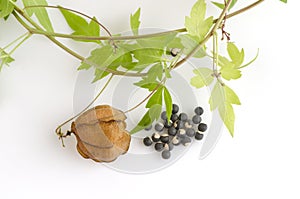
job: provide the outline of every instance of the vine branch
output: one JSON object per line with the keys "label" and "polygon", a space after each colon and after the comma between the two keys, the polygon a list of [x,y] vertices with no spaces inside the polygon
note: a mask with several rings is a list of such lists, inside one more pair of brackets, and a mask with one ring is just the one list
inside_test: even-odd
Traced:
{"label": "vine branch", "polygon": [[[161,32],[155,33],[147,34],[132,36],[112,36],[108,33],[111,36],[102,36],[98,37],[94,36],[72,35],[60,33],[50,33],[46,31],[41,30],[31,29],[31,32],[35,34],[41,34],[41,35],[57,37],[62,38],[76,39],[81,40],[94,40],[92,41],[99,40],[110,40],[114,41],[129,40],[143,39],[162,36],[176,32],[178,33],[187,32],[186,28],[179,28],[181,29],[176,29],[168,31]],[[259,0],[255,2],[226,16],[226,20],[240,14],[251,9],[264,1],[265,0]],[[70,9],[67,9],[76,13],[79,13],[88,18],[91,19],[88,15],[81,13],[78,11]],[[43,7],[39,5],[35,5],[37,6],[32,6],[26,8],[35,7]],[[46,6],[49,7],[57,8],[59,9],[61,7],[51,6]],[[213,20],[214,24],[215,23],[217,22],[219,18]],[[101,27],[105,27],[103,26],[101,25]],[[66,9],[68,8],[63,8]]]}

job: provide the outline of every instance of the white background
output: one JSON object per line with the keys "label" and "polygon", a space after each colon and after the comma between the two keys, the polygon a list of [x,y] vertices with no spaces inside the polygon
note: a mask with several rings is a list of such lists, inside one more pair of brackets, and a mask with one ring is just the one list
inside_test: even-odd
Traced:
{"label": "white background", "polygon": [[[277,0],[269,0],[252,10],[235,18],[228,20],[227,29],[232,35],[232,41],[245,48],[248,60],[255,55],[257,48],[260,48],[260,56],[254,64],[244,70],[242,79],[230,84],[240,96],[243,105],[236,108],[236,136],[232,139],[225,130],[215,150],[204,160],[198,160],[199,150],[196,146],[177,162],[166,169],[155,173],[144,175],[132,175],[115,172],[102,165],[80,158],[75,149],[75,142],[73,138],[67,140],[67,148],[62,148],[53,132],[57,124],[73,114],[73,91],[77,73],[76,66],[80,63],[42,37],[35,36],[23,45],[14,55],[15,61],[9,68],[5,67],[0,74],[0,159],[0,198],[125,198],[181,197],[192,198],[289,198],[299,198],[300,171],[299,154],[300,150],[299,117],[299,71],[298,58],[299,36],[298,23],[300,2],[291,0],[286,6]],[[74,0],[70,1],[49,0],[50,4],[61,4],[96,16],[115,33],[128,30],[129,13],[135,11],[138,7],[142,7],[142,26],[171,29],[183,27],[185,17],[195,1],[188,0],[177,3],[171,0],[133,0],[129,1],[113,0]],[[0,42],[2,46],[25,30],[11,17],[6,24],[1,20]],[[214,7],[209,5],[209,12],[216,14]],[[240,1],[237,7],[245,5],[249,1]]]}

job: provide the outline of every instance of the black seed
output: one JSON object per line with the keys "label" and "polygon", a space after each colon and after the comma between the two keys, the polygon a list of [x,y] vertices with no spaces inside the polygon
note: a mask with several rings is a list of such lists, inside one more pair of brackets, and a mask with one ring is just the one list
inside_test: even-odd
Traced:
{"label": "black seed", "polygon": [[167,115],[166,111],[163,111],[161,114],[161,119],[166,120],[167,120]]}
{"label": "black seed", "polygon": [[169,128],[174,124],[170,121],[168,122],[166,121],[165,121],[164,126],[165,128]]}
{"label": "black seed", "polygon": [[187,137],[184,137],[181,141],[181,142],[184,146],[188,146],[191,142],[192,141],[191,138]]}
{"label": "black seed", "polygon": [[177,129],[177,136],[181,138],[185,137],[186,133],[187,132],[183,129],[179,129],[178,131]]}
{"label": "black seed", "polygon": [[164,150],[162,153],[162,158],[165,159],[169,159],[171,156],[171,154],[169,150]]}
{"label": "black seed", "polygon": [[168,130],[168,134],[171,136],[175,136],[177,132],[176,128],[172,126],[172,128],[171,126]]}
{"label": "black seed", "polygon": [[188,128],[192,128],[193,127],[193,123],[192,120],[188,119],[185,123],[185,127]]}
{"label": "black seed", "polygon": [[197,131],[195,135],[195,139],[198,140],[202,140],[204,136],[201,132]]}
{"label": "black seed", "polygon": [[186,130],[186,135],[190,137],[194,137],[195,135],[195,130],[192,128],[190,128]]}
{"label": "black seed", "polygon": [[170,50],[170,54],[174,57],[176,57],[180,51],[180,49],[176,48],[174,48]]}
{"label": "black seed", "polygon": [[182,121],[178,120],[176,123],[176,127],[175,125],[176,129],[183,129],[185,127],[185,123]]}
{"label": "black seed", "polygon": [[172,113],[174,114],[178,113],[179,109],[179,106],[177,104],[173,104],[172,107]]}
{"label": "black seed", "polygon": [[192,119],[193,123],[195,124],[199,124],[202,120],[203,119],[199,116],[201,115],[194,115]]}
{"label": "black seed", "polygon": [[202,115],[204,111],[202,107],[196,107],[194,111],[197,115]]}
{"label": "black seed", "polygon": [[198,130],[202,132],[205,132],[207,129],[207,125],[203,123],[200,123],[198,126]]}
{"label": "black seed", "polygon": [[156,123],[155,127],[154,127],[156,131],[160,132],[163,131],[164,127],[165,126],[161,123]]}
{"label": "black seed", "polygon": [[160,142],[156,143],[155,143],[154,147],[156,151],[162,151],[164,147],[164,144]]}
{"label": "black seed", "polygon": [[150,137],[145,137],[143,140],[144,145],[147,146],[151,146],[153,142],[152,141]]}
{"label": "black seed", "polygon": [[176,114],[172,114],[171,117],[171,121],[174,122],[178,120],[178,115]]}
{"label": "black seed", "polygon": [[170,139],[168,134],[164,134],[160,136],[160,141],[164,143],[168,143],[169,142],[169,138]]}
{"label": "black seed", "polygon": [[164,146],[165,150],[167,150],[172,151],[174,147],[175,146],[171,143],[165,143]]}
{"label": "black seed", "polygon": [[179,118],[179,120],[184,121],[185,121],[189,118],[188,117],[186,113],[180,113]]}
{"label": "black seed", "polygon": [[146,131],[150,131],[152,128],[152,124],[149,125],[149,126],[145,128]]}
{"label": "black seed", "polygon": [[172,139],[172,143],[174,146],[178,146],[181,142],[181,138],[180,138],[177,136],[176,136]]}
{"label": "black seed", "polygon": [[153,142],[158,142],[160,139],[160,135],[157,133],[153,133],[151,138]]}

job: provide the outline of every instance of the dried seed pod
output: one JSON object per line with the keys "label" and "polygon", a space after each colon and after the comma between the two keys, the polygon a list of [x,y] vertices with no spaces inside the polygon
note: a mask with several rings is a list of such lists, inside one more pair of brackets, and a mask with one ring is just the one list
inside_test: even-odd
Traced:
{"label": "dried seed pod", "polygon": [[81,115],[72,123],[71,130],[75,134],[77,141],[77,150],[84,158],[91,159],[98,162],[110,162],[116,159],[118,156],[127,152],[129,148],[131,137],[127,131],[125,130],[126,126],[125,120],[126,118],[125,114],[121,111],[114,108],[108,105],[101,105],[93,108],[87,111]]}

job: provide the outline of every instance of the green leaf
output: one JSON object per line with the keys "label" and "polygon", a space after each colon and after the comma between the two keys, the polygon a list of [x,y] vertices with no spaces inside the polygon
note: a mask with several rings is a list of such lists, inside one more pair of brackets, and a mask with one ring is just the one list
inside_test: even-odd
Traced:
{"label": "green leaf", "polygon": [[244,61],[244,55],[245,57],[244,51],[243,49],[239,50],[235,44],[231,42],[228,42],[227,45],[227,51],[229,56],[231,60],[230,60],[225,57],[219,55],[218,58],[218,65],[222,68],[220,69],[221,75],[222,77],[227,80],[236,79],[240,78],[242,75],[240,69]]}
{"label": "green leaf", "polygon": [[235,118],[235,114],[232,105],[229,103],[225,103],[218,107],[218,109],[219,113],[225,125],[233,138],[234,135],[234,130]]}
{"label": "green leaf", "polygon": [[171,95],[167,88],[165,86],[164,89],[164,100],[166,107],[167,118],[170,119],[172,114],[172,104],[173,104]]}
{"label": "green leaf", "polygon": [[227,102],[232,104],[241,105],[241,103],[238,96],[237,95],[232,89],[227,86],[222,87],[224,88],[225,100]]}
{"label": "green leaf", "polygon": [[82,63],[79,67],[78,69],[80,70],[84,69],[88,70],[87,69],[91,68],[93,64],[97,64],[98,66],[99,67],[104,68],[108,65],[105,64],[108,59],[113,53],[113,48],[110,46],[102,46],[104,47],[94,49],[91,53],[91,55],[86,59],[87,61]]}
{"label": "green leaf", "polygon": [[250,65],[258,58],[259,54],[259,48],[256,55],[249,63],[248,61],[248,63],[244,65],[239,67],[239,69],[245,68],[246,67]]}
{"label": "green leaf", "polygon": [[236,45],[232,42],[228,42],[227,46],[227,50],[229,55],[231,59],[233,64],[234,64],[236,68],[240,66],[241,66],[244,61],[244,49],[239,50]]}
{"label": "green leaf", "polygon": [[178,33],[176,32],[172,32],[170,33],[165,35],[152,37],[144,39],[138,39],[137,42],[139,45],[139,47],[140,49],[145,48],[149,48],[163,50],[175,39]]}
{"label": "green leaf", "polygon": [[287,3],[287,0],[279,0],[282,2]]}
{"label": "green leaf", "polygon": [[162,100],[163,88],[162,86],[158,88],[155,93],[151,96],[146,105],[146,108],[150,108],[155,105],[162,105]]}
{"label": "green leaf", "polygon": [[197,38],[197,40],[198,42],[202,40],[206,35],[210,29],[213,24],[213,18],[212,16],[206,19],[205,20],[206,9],[206,5],[205,0],[198,0],[194,5],[192,8],[190,15],[190,17],[186,17],[185,20],[185,26],[187,30],[188,33],[192,36],[198,37]]}
{"label": "green leaf", "polygon": [[[34,13],[39,22],[46,30],[50,32],[54,32],[50,19],[47,12],[46,8],[39,7],[37,8],[29,8],[25,10],[27,14],[31,17]],[[44,5],[48,5],[46,0],[22,0],[25,7],[29,6]]]}
{"label": "green leaf", "polygon": [[214,80],[213,75],[212,77],[213,71],[211,69],[207,68],[198,68],[193,71],[196,76],[191,79],[190,84],[195,87],[197,88],[201,88],[205,86],[209,86],[213,81]]}
{"label": "green leaf", "polygon": [[[212,2],[214,5],[221,9],[224,9],[225,7],[224,3],[214,2]],[[237,2],[237,0],[233,0],[231,3],[230,8],[229,6],[229,10],[234,7],[234,6]]]}
{"label": "green leaf", "polygon": [[91,68],[93,66],[95,69],[95,77],[94,82],[103,78],[109,74],[110,73],[103,71],[106,69],[116,70],[117,68],[122,66],[123,67],[127,69],[129,69],[132,67],[133,61],[131,54],[125,49],[120,47],[120,48],[115,49],[110,45],[105,45],[95,49],[91,52],[90,56],[83,61],[79,67],[78,70],[87,70]]}
{"label": "green leaf", "polygon": [[1,48],[0,49],[0,72],[1,70],[4,65],[9,66],[10,63],[14,61],[14,59],[7,53]]}
{"label": "green leaf", "polygon": [[[72,34],[73,35],[91,36],[95,36],[96,37],[100,35],[100,27],[98,23],[97,24],[97,19],[94,17],[89,23],[82,17],[70,11],[64,9],[60,9],[60,10],[64,17],[66,21],[70,28],[74,31]],[[100,41],[96,40],[77,40],[80,41],[87,42],[91,42],[100,43]]]}
{"label": "green leaf", "polygon": [[8,0],[1,0],[0,5],[0,18],[4,18],[11,14],[14,9],[14,5]]}
{"label": "green leaf", "polygon": [[153,123],[153,121],[158,119],[160,115],[162,108],[162,106],[160,105],[155,105],[148,110],[143,117],[139,122],[135,128],[130,131],[130,134],[133,134],[138,132],[149,126],[149,125]]}
{"label": "green leaf", "polygon": [[230,88],[227,86],[223,86],[219,83],[217,82],[212,91],[211,96],[209,100],[211,112],[217,108],[220,115],[225,125],[229,131],[232,136],[234,135],[234,130],[235,116],[232,104],[240,105],[241,104],[239,99],[235,92]]}
{"label": "green leaf", "polygon": [[140,121],[136,127],[132,130],[131,129],[131,134],[133,134],[143,129],[153,123],[154,120],[158,120],[159,119],[162,108],[162,93],[164,89],[162,86],[158,88],[152,96],[151,96],[146,105],[146,108],[150,108],[149,109]]}
{"label": "green leaf", "polygon": [[222,67],[224,68],[220,68],[222,69],[220,70],[222,78],[223,78],[229,81],[230,80],[235,79],[239,79],[242,75],[240,70],[235,68],[226,67]]}
{"label": "green leaf", "polygon": [[146,48],[144,49],[138,49],[134,51],[133,50],[134,57],[138,60],[140,65],[145,65],[152,64],[154,63],[161,62],[162,58],[162,56],[164,53],[164,51],[160,49],[152,48]]}
{"label": "green leaf", "polygon": [[147,79],[142,79],[142,80],[136,83],[133,84],[142,88],[148,89],[149,91],[153,91],[158,85],[160,82],[156,81],[149,82]]}
{"label": "green leaf", "polygon": [[149,69],[148,74],[148,79],[154,80],[159,79],[157,80],[162,80],[163,72],[163,68],[161,64],[162,63],[157,63],[159,64],[156,64]]}
{"label": "green leaf", "polygon": [[211,96],[209,100],[210,108],[211,111],[215,110],[217,107],[224,103],[225,99],[224,90],[223,86],[219,83],[217,82],[214,87],[211,93]]}
{"label": "green leaf", "polygon": [[140,8],[133,14],[131,14],[130,19],[130,23],[132,31],[134,35],[138,35],[138,30],[141,22],[140,21],[140,13],[141,9]]}
{"label": "green leaf", "polygon": [[[197,45],[198,47],[198,41],[197,37],[189,35],[190,34],[183,34],[185,35],[180,35],[179,38],[181,41],[182,46],[183,44],[183,54],[189,54]],[[197,51],[193,57],[200,58],[205,57],[207,55],[205,49],[205,47],[202,47],[201,49]]]}
{"label": "green leaf", "polygon": [[153,91],[160,83],[160,82],[162,79],[163,73],[163,69],[161,63],[157,63],[150,68],[147,73],[147,76],[143,77],[142,76],[142,80],[136,83],[133,84],[137,86],[138,86],[142,88],[148,89],[149,91]]}

